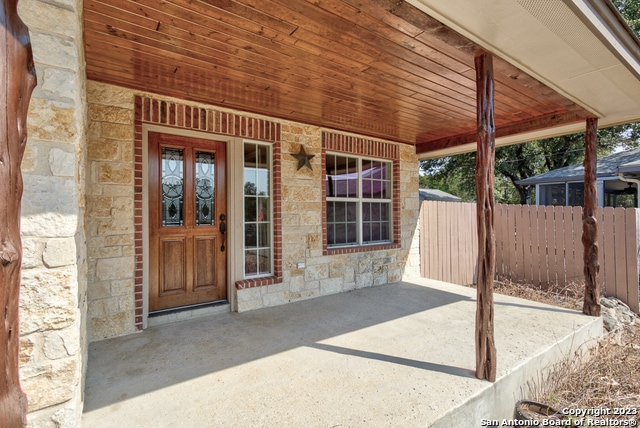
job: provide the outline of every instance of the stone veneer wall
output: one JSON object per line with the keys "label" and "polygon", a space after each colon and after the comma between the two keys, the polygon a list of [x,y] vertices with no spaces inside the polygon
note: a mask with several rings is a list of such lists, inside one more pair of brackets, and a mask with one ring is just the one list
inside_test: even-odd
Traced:
{"label": "stone veneer wall", "polygon": [[134,96],[132,91],[87,81],[89,123],[86,173],[87,177],[86,212],[88,264],[88,328],[90,341],[134,332],[134,275],[135,267],[134,188]]}
{"label": "stone veneer wall", "polygon": [[[419,186],[417,157],[413,146],[399,144],[398,170],[393,179],[399,179],[399,207],[394,206],[394,210],[400,209],[400,245],[390,245],[388,249],[368,250],[357,249],[327,250],[323,244],[323,207],[322,198],[324,185],[323,164],[323,130],[318,127],[288,122],[282,126],[281,138],[282,148],[282,232],[283,282],[263,287],[243,288],[237,291],[238,312],[278,305],[299,300],[419,277],[419,244],[417,230],[419,211],[418,190]],[[317,155],[311,160],[312,170],[307,168],[297,169],[298,161],[287,153],[297,153],[301,144],[305,147],[307,153]],[[372,156],[377,156],[376,139],[356,138],[362,146],[371,145]],[[297,267],[301,261],[306,267],[301,270]],[[364,155],[367,149],[360,149],[360,155]],[[336,136],[330,130],[325,135]]]}
{"label": "stone veneer wall", "polygon": [[22,165],[24,188],[22,207],[23,264],[21,295],[21,385],[28,397],[29,407],[28,423],[30,427],[78,427],[80,422],[86,354],[86,329],[84,324],[86,280],[85,266],[83,172],[86,113],[84,61],[82,47],[82,0],[20,0],[19,14],[30,30],[38,82],[32,97],[28,119],[28,141]]}
{"label": "stone veneer wall", "polygon": [[[240,281],[236,284],[237,310],[242,311],[271,306],[352,289],[398,281],[404,278],[419,276],[418,240],[416,234],[419,212],[417,158],[413,146],[398,145],[399,185],[400,194],[396,208],[401,213],[399,243],[384,249],[343,254],[324,255],[322,228],[322,190],[324,185],[322,170],[322,128],[280,120],[280,157],[282,202],[280,208],[282,235],[282,273],[270,281]],[[236,117],[274,120],[255,115],[187,102],[89,81],[87,87],[90,121],[89,130],[87,176],[87,237],[89,257],[89,310],[88,319],[90,341],[134,332],[140,325],[140,308],[134,308],[141,300],[140,285],[136,283],[136,270],[139,276],[141,255],[134,252],[140,238],[140,199],[136,181],[141,179],[141,149],[134,144],[135,95],[170,101],[167,105],[193,105],[201,108],[200,112],[229,112]],[[297,169],[297,160],[289,154],[298,152],[302,144],[308,153],[316,155],[311,161],[313,171],[307,168]],[[208,130],[202,123],[179,124],[175,122],[174,126]],[[242,121],[238,121],[237,136],[242,135]],[[298,269],[298,262],[305,262],[305,268]]]}

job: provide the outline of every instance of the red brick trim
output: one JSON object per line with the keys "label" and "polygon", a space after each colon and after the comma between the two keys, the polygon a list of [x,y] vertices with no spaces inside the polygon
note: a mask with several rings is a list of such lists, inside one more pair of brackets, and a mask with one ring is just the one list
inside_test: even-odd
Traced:
{"label": "red brick trim", "polygon": [[282,255],[281,168],[281,127],[280,123],[264,119],[259,119],[213,109],[193,106],[182,103],[160,100],[145,96],[135,96],[134,179],[135,261],[135,328],[140,331],[143,326],[143,256],[145,249],[143,245],[143,211],[142,207],[143,195],[143,170],[142,123],[149,123],[170,127],[195,130],[212,134],[227,135],[272,143],[273,163],[273,216],[274,238],[274,276],[239,281],[234,285],[239,289],[274,284],[283,281]]}
{"label": "red brick trim", "polygon": [[[381,141],[323,131],[322,138],[322,158],[321,162],[323,187],[322,187],[323,255],[345,254],[372,251],[384,250],[401,248],[401,220],[400,187],[400,149],[398,145]],[[326,188],[324,184],[326,180],[326,151],[335,152],[388,160],[392,162],[392,182],[393,189],[392,204],[393,242],[388,244],[359,246],[336,248],[328,248],[327,241],[326,210]]]}

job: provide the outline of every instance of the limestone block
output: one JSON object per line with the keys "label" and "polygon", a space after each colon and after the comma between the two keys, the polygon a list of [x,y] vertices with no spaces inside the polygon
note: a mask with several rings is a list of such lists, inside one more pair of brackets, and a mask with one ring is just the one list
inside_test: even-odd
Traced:
{"label": "limestone block", "polygon": [[33,376],[20,379],[23,391],[27,394],[29,407],[30,412],[70,400],[73,396],[78,383],[77,368],[77,362],[76,358],[73,357],[56,361],[41,367],[41,372]]}
{"label": "limestone block", "polygon": [[111,210],[113,202],[113,198],[106,196],[86,196],[86,215],[91,218],[102,217],[109,218],[111,215]]}
{"label": "limestone block", "polygon": [[22,199],[22,232],[24,236],[74,236],[78,225],[78,204],[76,198],[76,185],[75,180],[68,178],[24,174],[24,193]]}
{"label": "limestone block", "polygon": [[342,278],[329,278],[320,281],[320,294],[325,295],[338,293],[343,291],[342,288]]}
{"label": "limestone block", "polygon": [[135,266],[133,257],[117,257],[119,258],[98,259],[96,266],[96,277],[101,280],[126,279],[133,277],[134,273],[134,268]]}
{"label": "limestone block", "polygon": [[356,288],[360,289],[361,288],[368,287],[372,285],[373,285],[373,274],[370,272],[366,273],[363,273],[356,276]]}
{"label": "limestone block", "polygon": [[43,260],[46,266],[50,268],[65,266],[75,264],[77,255],[75,242],[74,238],[52,238],[47,241],[43,254]]}
{"label": "limestone block", "polygon": [[97,165],[97,178],[96,182],[104,184],[110,183],[117,184],[133,184],[133,166],[126,164],[119,164],[103,163]]}
{"label": "limestone block", "polygon": [[112,297],[88,302],[88,313],[89,317],[101,317],[110,315],[119,312],[119,305],[118,298]]}
{"label": "limestone block", "polygon": [[103,138],[90,138],[87,145],[87,155],[89,159],[94,160],[112,161],[119,160],[119,143],[116,141]]}
{"label": "limestone block", "polygon": [[127,185],[107,185],[102,188],[102,194],[106,196],[132,196],[134,192],[133,191],[133,186]]}
{"label": "limestone block", "polygon": [[102,123],[100,122],[96,122],[88,121],[87,133],[87,137],[90,141],[97,140],[102,138]]}
{"label": "limestone block", "polygon": [[358,261],[358,272],[359,274],[368,273],[372,272],[373,267],[372,266],[372,262],[370,259],[366,258]]}
{"label": "limestone block", "polygon": [[267,286],[266,289],[267,289],[267,293],[283,293],[286,289],[284,283],[275,283],[277,284],[272,284]]}
{"label": "limestone block", "polygon": [[133,197],[115,197],[113,203],[113,207],[112,216],[128,216],[133,217],[134,213],[134,201]]}
{"label": "limestone block", "polygon": [[24,366],[32,361],[35,352],[36,346],[35,335],[30,335],[28,336],[21,336],[20,341],[20,366]]}
{"label": "limestone block", "polygon": [[129,311],[133,312],[135,308],[135,301],[134,296],[135,295],[131,294],[130,295],[124,296],[118,298],[118,302],[119,310],[125,312]]}
{"label": "limestone block", "polygon": [[42,266],[42,255],[44,251],[45,245],[45,241],[38,238],[28,237],[23,237],[23,248],[22,269],[30,269],[40,267]]}
{"label": "limestone block", "polygon": [[289,290],[292,292],[298,292],[304,290],[305,281],[303,276],[293,276],[290,281],[289,284]]}
{"label": "limestone block", "polygon": [[311,234],[307,234],[306,239],[306,247],[309,249],[314,248],[318,248],[322,246],[322,235],[317,233],[313,233]]}
{"label": "limestone block", "polygon": [[125,108],[133,111],[134,107],[134,92],[129,89],[88,80],[87,83],[87,97],[90,103]]}
{"label": "limestone block", "polygon": [[399,268],[392,268],[394,269],[389,269],[387,273],[387,278],[389,283],[393,283],[398,282],[402,280],[402,270]]}
{"label": "limestone block", "polygon": [[96,340],[121,335],[133,331],[134,326],[133,319],[133,314],[129,312],[122,312],[102,317],[94,317],[90,319],[89,326],[89,335],[91,339]]}
{"label": "limestone block", "polygon": [[88,247],[88,251],[87,253],[88,257],[95,259],[119,257],[123,256],[122,247],[117,246],[117,247],[111,246],[113,247],[96,246],[98,247]]}
{"label": "limestone block", "polygon": [[345,292],[354,290],[356,287],[356,286],[355,282],[343,282],[342,287],[342,291]]}
{"label": "limestone block", "polygon": [[73,39],[78,31],[78,26],[77,15],[73,10],[69,10],[52,5],[36,0],[21,0],[18,4],[21,17],[27,26],[29,26],[31,31],[37,29],[65,36]]}
{"label": "limestone block", "polygon": [[351,268],[347,268],[344,270],[343,277],[343,281],[346,283],[354,283],[355,279],[355,269]]}
{"label": "limestone block", "polygon": [[[312,202],[321,200],[322,190],[316,186],[316,187],[293,185],[284,185],[282,189],[282,197],[283,201],[288,201],[305,202],[307,201]],[[305,204],[300,204],[302,210],[305,210]]]}
{"label": "limestone block", "polygon": [[313,290],[317,290],[319,292],[320,285],[320,281],[318,280],[314,280],[316,281],[305,281],[304,283],[304,287],[305,291]]}
{"label": "limestone block", "polygon": [[305,280],[308,281],[318,280],[325,279],[329,277],[329,269],[328,264],[320,264],[322,265],[308,266],[305,271]]}
{"label": "limestone block", "polygon": [[78,353],[80,342],[79,331],[76,323],[75,325],[67,329],[45,333],[43,350],[45,357],[51,360],[55,360],[64,358],[75,355]]}
{"label": "limestone block", "polygon": [[388,282],[386,270],[385,269],[384,273],[376,274],[374,274],[373,279],[373,285],[377,286],[387,284]]}
{"label": "limestone block", "polygon": [[134,113],[131,109],[98,104],[89,104],[89,116],[91,120],[103,122],[126,124],[133,124],[134,120]]}
{"label": "limestone block", "polygon": [[239,302],[245,303],[254,300],[261,299],[261,292],[259,287],[249,288],[241,289],[237,291],[237,297]]}
{"label": "limestone block", "polygon": [[112,296],[111,291],[111,281],[90,281],[87,288],[87,294],[89,301],[94,301],[94,300],[107,298]]}
{"label": "limestone block", "polygon": [[97,234],[102,235],[120,235],[125,234],[134,233],[134,222],[133,217],[129,218],[123,217],[114,217],[107,220],[99,220],[97,226]]}
{"label": "limestone block", "polygon": [[71,266],[66,268],[56,269],[31,269],[23,272],[20,299],[21,334],[25,335],[38,331],[59,329],[72,325],[77,315],[78,300],[77,285],[77,268]]}
{"label": "limestone block", "polygon": [[322,225],[322,212],[313,210],[311,211],[304,211],[300,213],[300,224],[305,225],[308,227],[319,226],[317,225]]}
{"label": "limestone block", "polygon": [[49,164],[51,171],[54,176],[67,177],[75,177],[75,169],[76,161],[75,154],[66,152],[58,148],[53,148],[49,154]]}
{"label": "limestone block", "polygon": [[70,105],[58,102],[32,98],[30,104],[27,124],[28,128],[29,137],[36,140],[61,142],[68,143],[73,143],[78,135],[76,117],[75,119],[76,110]]}
{"label": "limestone block", "polygon": [[126,279],[124,280],[115,280],[111,281],[111,295],[116,296],[133,296],[135,285],[134,279]]}
{"label": "limestone block", "polygon": [[107,138],[118,140],[127,140],[132,141],[134,138],[134,128],[132,124],[125,124],[102,122],[102,137]]}
{"label": "limestone block", "polygon": [[39,64],[44,64],[70,70],[77,70],[79,67],[77,52],[74,40],[69,38],[48,33],[44,33],[39,31],[30,31],[34,59],[37,68]]}
{"label": "limestone block", "polygon": [[286,214],[282,216],[282,224],[285,231],[288,227],[293,226],[299,226],[300,224],[300,215],[297,213],[293,214]]}
{"label": "limestone block", "polygon": [[21,169],[23,173],[35,171],[37,167],[38,147],[32,144],[27,143],[27,144],[21,165]]}
{"label": "limestone block", "polygon": [[104,245],[109,246],[114,246],[133,245],[135,244],[133,235],[116,235],[114,236],[106,236],[104,240]]}
{"label": "limestone block", "polygon": [[264,304],[262,298],[256,300],[242,301],[238,300],[238,312],[243,312],[258,309],[264,308]]}
{"label": "limestone block", "polygon": [[76,99],[77,95],[77,87],[76,74],[71,71],[48,67],[44,69],[39,88],[41,92],[41,96],[45,97],[49,99],[65,101],[72,101]]}
{"label": "limestone block", "polygon": [[286,299],[283,292],[278,292],[276,293],[268,293],[263,296],[263,301],[264,307],[271,307],[281,305],[288,303],[288,299]]}
{"label": "limestone block", "polygon": [[122,246],[121,249],[122,256],[131,256],[135,255],[135,246],[133,245],[130,245],[126,246]]}

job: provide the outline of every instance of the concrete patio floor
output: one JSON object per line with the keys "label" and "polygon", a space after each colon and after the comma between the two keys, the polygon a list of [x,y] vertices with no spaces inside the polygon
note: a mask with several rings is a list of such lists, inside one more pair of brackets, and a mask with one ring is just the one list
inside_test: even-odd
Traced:
{"label": "concrete patio floor", "polygon": [[353,291],[246,313],[227,313],[149,328],[142,332],[91,344],[85,390],[83,426],[87,428],[114,427],[450,427],[479,427],[482,419],[510,418],[515,401],[527,393],[526,380],[538,377],[540,368],[548,368],[554,361],[602,334],[602,319],[588,317],[576,312],[496,294],[495,327],[499,377],[494,384],[474,378],[475,358],[474,342],[475,290],[436,281],[418,280]]}

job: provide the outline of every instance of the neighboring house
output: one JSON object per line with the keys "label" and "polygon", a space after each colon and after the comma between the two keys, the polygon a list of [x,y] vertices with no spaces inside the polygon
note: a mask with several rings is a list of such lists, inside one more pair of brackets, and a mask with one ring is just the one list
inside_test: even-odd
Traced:
{"label": "neighboring house", "polygon": [[475,150],[477,130],[475,56],[482,51],[493,52],[497,144],[509,144],[584,130],[587,117],[598,117],[600,127],[640,120],[640,43],[608,0],[576,0],[539,3],[507,0],[382,0],[310,2],[306,0],[207,2],[173,1],[21,0],[18,12],[30,30],[38,78],[27,121],[29,137],[23,162],[22,232],[24,247],[21,296],[21,383],[29,399],[31,426],[76,426],[79,419],[89,342],[136,332],[150,325],[217,311],[248,311],[418,276],[419,159]]}
{"label": "neighboring house", "polygon": [[[640,181],[640,148],[629,150],[612,154],[597,160],[597,189],[599,206],[621,207],[638,207],[638,192]],[[536,186],[536,205],[555,205],[584,206],[584,168],[582,164],[575,164],[516,182],[521,185]]]}
{"label": "neighboring house", "polygon": [[419,191],[419,201],[434,201],[457,202],[461,202],[461,198],[440,190],[436,189],[425,188],[421,188]]}

